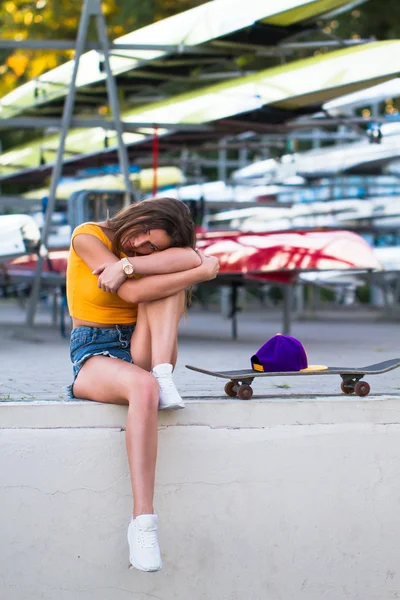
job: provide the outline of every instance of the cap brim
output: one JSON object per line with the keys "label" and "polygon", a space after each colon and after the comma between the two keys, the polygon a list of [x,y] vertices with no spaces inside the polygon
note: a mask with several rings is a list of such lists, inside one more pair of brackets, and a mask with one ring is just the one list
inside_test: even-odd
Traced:
{"label": "cap brim", "polygon": [[314,372],[326,370],[328,369],[328,366],[322,365],[311,365],[304,369],[302,369],[298,372],[309,372],[316,371]]}

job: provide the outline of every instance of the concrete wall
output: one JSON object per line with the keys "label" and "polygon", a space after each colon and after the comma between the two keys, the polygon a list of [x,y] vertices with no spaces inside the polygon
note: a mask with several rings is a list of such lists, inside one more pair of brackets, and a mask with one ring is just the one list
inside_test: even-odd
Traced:
{"label": "concrete wall", "polygon": [[130,485],[125,452],[125,408],[88,403],[0,403],[0,600],[299,600],[387,600],[400,597],[399,549],[400,529],[400,405],[391,398],[340,400],[241,402],[236,400],[192,402],[185,411],[160,415],[160,441],[156,496],[164,570],[151,575],[128,568],[126,531],[131,509]]}

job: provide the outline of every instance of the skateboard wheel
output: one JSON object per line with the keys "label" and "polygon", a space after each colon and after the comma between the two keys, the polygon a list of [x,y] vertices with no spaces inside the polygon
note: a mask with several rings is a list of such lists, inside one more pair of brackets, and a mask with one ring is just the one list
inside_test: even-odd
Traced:
{"label": "skateboard wheel", "polygon": [[237,394],[240,399],[245,400],[249,400],[252,398],[253,394],[253,390],[251,386],[246,384],[242,384],[238,389]]}
{"label": "skateboard wheel", "polygon": [[354,388],[349,386],[343,380],[341,383],[341,389],[343,393],[349,395],[354,393]]}
{"label": "skateboard wheel", "polygon": [[228,381],[230,382],[227,382],[224,388],[225,393],[229,396],[232,397],[236,397],[237,395],[236,386],[237,386],[236,382],[232,381]]}
{"label": "skateboard wheel", "polygon": [[359,396],[366,396],[369,394],[370,390],[370,385],[365,381],[358,381],[355,385],[354,389],[355,393]]}

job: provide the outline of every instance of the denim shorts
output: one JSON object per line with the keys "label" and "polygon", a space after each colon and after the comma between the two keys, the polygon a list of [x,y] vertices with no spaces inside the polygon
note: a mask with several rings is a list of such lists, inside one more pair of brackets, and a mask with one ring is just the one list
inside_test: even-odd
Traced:
{"label": "denim shorts", "polygon": [[85,362],[93,356],[102,355],[120,359],[133,364],[130,349],[130,341],[136,325],[118,325],[114,327],[90,327],[84,326],[78,327],[72,330],[70,340],[70,356],[73,368],[73,382],[68,388],[68,394],[71,399],[75,398],[72,388],[77,376]]}

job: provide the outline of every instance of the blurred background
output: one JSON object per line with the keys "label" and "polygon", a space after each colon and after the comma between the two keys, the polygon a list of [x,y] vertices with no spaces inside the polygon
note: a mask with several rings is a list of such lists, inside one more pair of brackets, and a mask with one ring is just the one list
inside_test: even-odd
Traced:
{"label": "blurred background", "polygon": [[[37,309],[46,310],[65,337],[70,325],[65,302],[65,273],[71,230],[82,221],[101,220],[133,201],[157,195],[173,196],[188,204],[197,225],[198,246],[220,258],[221,270],[217,280],[196,288],[192,310],[217,313],[229,321],[232,338],[238,337],[238,313],[259,311],[282,320],[282,332],[290,333],[292,320],[344,317],[398,320],[400,287],[400,77],[400,5],[397,1],[361,0],[249,0],[244,4],[235,0],[117,2],[105,0],[98,15],[93,2],[39,0],[33,3],[10,1],[0,4],[3,38],[0,44],[0,311],[15,305],[25,310],[28,325],[33,326]],[[79,23],[89,14],[96,15],[88,24],[75,82],[73,72]],[[96,23],[105,21],[110,47],[104,50]],[[73,95],[72,114],[66,116],[65,100]],[[114,84],[118,115],[109,92]],[[118,139],[117,121],[123,135]]]}

